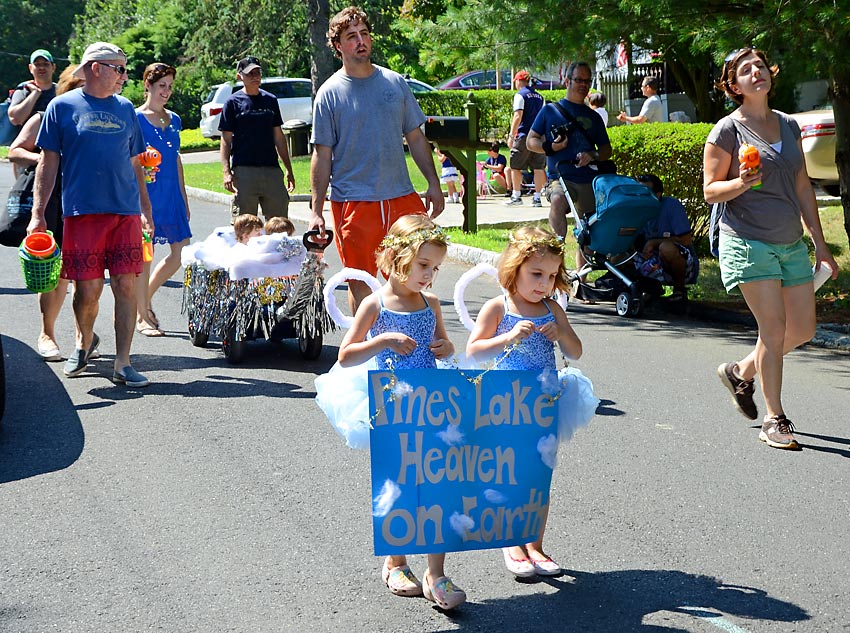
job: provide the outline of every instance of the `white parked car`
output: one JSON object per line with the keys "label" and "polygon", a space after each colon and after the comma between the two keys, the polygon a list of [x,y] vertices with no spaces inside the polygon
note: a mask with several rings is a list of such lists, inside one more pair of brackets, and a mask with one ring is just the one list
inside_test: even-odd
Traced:
{"label": "white parked car", "polygon": [[799,113],[791,115],[797,122],[801,129],[802,145],[809,177],[818,184],[829,194],[835,196],[839,195],[839,182],[837,168],[835,161],[836,144],[834,114],[830,106],[826,108]]}
{"label": "white parked car", "polygon": [[[277,98],[283,122],[296,119],[312,124],[312,94],[311,83],[310,79],[275,77],[268,77],[262,79],[261,88],[271,93]],[[220,138],[220,133],[218,128],[221,113],[224,103],[233,91],[238,91],[242,86],[242,82],[224,83],[213,87],[201,107],[200,131],[205,138]]]}

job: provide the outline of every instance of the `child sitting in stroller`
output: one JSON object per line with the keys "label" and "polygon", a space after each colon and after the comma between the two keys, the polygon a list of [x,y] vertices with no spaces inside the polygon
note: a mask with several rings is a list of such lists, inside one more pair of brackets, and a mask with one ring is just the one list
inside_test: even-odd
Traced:
{"label": "child sitting in stroller", "polygon": [[679,303],[687,300],[686,284],[694,284],[698,273],[699,261],[692,241],[692,228],[685,209],[678,199],[668,196],[663,196],[663,183],[655,174],[643,174],[636,179],[648,187],[661,202],[660,211],[656,220],[650,220],[642,230],[643,244],[638,243],[638,252],[633,262],[641,276],[655,279],[663,284],[673,286],[673,293],[666,299],[671,303]]}

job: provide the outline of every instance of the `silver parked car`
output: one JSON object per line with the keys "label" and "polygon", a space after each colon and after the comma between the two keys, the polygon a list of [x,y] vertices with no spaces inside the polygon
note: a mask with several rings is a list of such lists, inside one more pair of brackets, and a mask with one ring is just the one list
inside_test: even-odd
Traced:
{"label": "silver parked car", "polygon": [[[300,78],[268,77],[262,79],[261,88],[271,93],[277,97],[282,119],[284,122],[295,119],[312,123],[312,92],[310,79]],[[224,104],[234,91],[238,91],[242,86],[242,82],[224,83],[213,87],[201,107],[200,131],[205,138],[217,138],[221,135],[218,128],[221,113]]]}
{"label": "silver parked car", "polygon": [[829,194],[835,196],[839,195],[839,182],[837,168],[835,160],[836,144],[834,114],[830,105],[824,108],[790,115],[797,121],[801,129],[802,145],[809,177],[818,184]]}

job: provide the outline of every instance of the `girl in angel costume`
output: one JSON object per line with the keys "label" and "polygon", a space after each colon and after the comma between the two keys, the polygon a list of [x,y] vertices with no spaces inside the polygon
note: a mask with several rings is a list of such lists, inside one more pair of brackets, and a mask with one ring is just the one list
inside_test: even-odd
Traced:
{"label": "girl in angel costume", "polygon": [[[402,369],[435,368],[437,359],[447,359],[453,355],[454,348],[447,334],[438,297],[424,291],[430,287],[446,253],[449,237],[425,215],[407,215],[395,222],[382,242],[376,263],[389,281],[362,302],[339,349],[338,362],[330,372],[316,379],[317,402],[348,445],[354,448],[365,448],[369,441],[369,418],[366,380],[368,369]],[[452,609],[466,601],[466,594],[444,574],[445,554],[427,554],[428,564],[420,582],[410,569],[405,556],[388,556],[383,564],[382,579],[393,594],[404,596],[422,595],[444,609]]]}
{"label": "girl in angel costume", "polygon": [[[582,355],[582,344],[569,322],[564,309],[551,297],[555,291],[565,292],[568,284],[564,261],[563,243],[550,231],[534,226],[520,226],[509,237],[509,242],[499,260],[498,281],[507,293],[491,299],[484,304],[473,327],[466,351],[471,360],[482,362],[495,359],[495,370],[539,370],[543,391],[559,395],[559,441],[568,441],[575,429],[589,423],[600,401],[594,396],[591,382],[577,369],[567,367],[557,372],[553,343],[557,343],[565,359],[577,360]],[[545,520],[539,539],[524,546],[503,548],[506,568],[518,577],[559,575],[562,569],[542,549]],[[456,305],[463,293],[460,279],[455,292]]]}

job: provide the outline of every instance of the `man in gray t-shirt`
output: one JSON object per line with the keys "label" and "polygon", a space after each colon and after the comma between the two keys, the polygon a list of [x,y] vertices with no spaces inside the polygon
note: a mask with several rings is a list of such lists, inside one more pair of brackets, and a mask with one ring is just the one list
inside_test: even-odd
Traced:
{"label": "man in gray t-shirt", "polygon": [[[445,203],[429,145],[420,127],[425,121],[425,117],[403,78],[399,74],[371,63],[371,28],[365,13],[356,7],[348,7],[331,19],[328,35],[328,44],[342,60],[343,67],[322,85],[317,94],[314,105],[312,140],[314,150],[311,165],[312,214],[309,228],[324,231],[324,201],[329,185],[336,244],[344,266],[357,268],[377,275],[375,253],[391,225],[401,216],[418,213],[425,214],[429,205],[434,219],[443,211]],[[424,204],[411,183],[406,165],[402,137],[406,140],[411,155],[428,183]],[[362,300],[372,292],[363,281],[349,280],[349,304],[353,313]]]}

